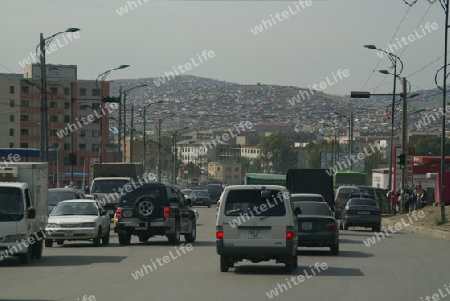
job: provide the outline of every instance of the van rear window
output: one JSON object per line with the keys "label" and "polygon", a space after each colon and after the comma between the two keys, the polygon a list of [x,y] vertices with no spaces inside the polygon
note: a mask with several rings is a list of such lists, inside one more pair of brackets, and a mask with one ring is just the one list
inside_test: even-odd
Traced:
{"label": "van rear window", "polygon": [[282,192],[278,190],[250,190],[247,189],[243,190],[231,190],[228,194],[225,204],[225,216],[238,216],[246,214],[251,217],[252,216],[284,216],[286,212],[285,204]]}

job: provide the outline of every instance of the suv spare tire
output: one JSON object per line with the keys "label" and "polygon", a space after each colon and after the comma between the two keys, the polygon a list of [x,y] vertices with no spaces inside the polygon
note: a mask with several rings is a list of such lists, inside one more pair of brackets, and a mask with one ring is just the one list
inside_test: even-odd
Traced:
{"label": "suv spare tire", "polygon": [[157,201],[153,196],[147,195],[142,195],[135,201],[134,208],[134,213],[142,220],[149,221],[153,219],[157,216],[159,207],[159,205]]}

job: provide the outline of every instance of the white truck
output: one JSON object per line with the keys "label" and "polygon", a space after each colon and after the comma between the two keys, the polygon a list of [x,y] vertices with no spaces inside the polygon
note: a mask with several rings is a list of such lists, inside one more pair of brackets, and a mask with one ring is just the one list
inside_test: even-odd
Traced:
{"label": "white truck", "polygon": [[39,259],[42,257],[43,241],[46,235],[45,228],[48,218],[48,200],[47,196],[48,188],[48,163],[44,162],[21,162],[19,163],[13,163],[0,169],[0,261],[6,258],[13,256],[18,257],[21,263],[28,263],[32,258]]}
{"label": "white truck", "polygon": [[91,178],[92,180],[89,193],[103,205],[111,217],[113,217],[115,208],[122,193],[121,193],[124,186],[128,183],[134,182],[144,177],[142,163],[100,163],[98,164],[94,164],[91,174]]}

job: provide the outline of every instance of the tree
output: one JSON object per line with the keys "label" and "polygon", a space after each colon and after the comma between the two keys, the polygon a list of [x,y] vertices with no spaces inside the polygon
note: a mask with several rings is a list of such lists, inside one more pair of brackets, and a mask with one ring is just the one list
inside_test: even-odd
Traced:
{"label": "tree", "polygon": [[[419,139],[415,145],[415,155],[420,156],[430,156],[428,155],[440,156],[441,154],[441,138],[437,136],[431,136],[433,137],[428,137]],[[449,141],[446,141],[445,148],[445,155],[448,156],[450,155],[450,148]]]}
{"label": "tree", "polygon": [[264,172],[279,174],[285,174],[290,167],[297,165],[297,154],[293,147],[293,141],[292,137],[288,134],[280,133],[276,133],[264,138],[263,138],[259,146],[261,151],[259,157],[258,155],[259,163],[263,168]]}

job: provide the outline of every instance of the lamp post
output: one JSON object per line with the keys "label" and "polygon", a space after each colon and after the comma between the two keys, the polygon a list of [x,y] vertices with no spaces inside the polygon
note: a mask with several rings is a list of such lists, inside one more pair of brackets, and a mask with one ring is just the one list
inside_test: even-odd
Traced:
{"label": "lamp post", "polygon": [[[394,131],[394,122],[395,106],[396,86],[397,76],[400,75],[403,70],[403,63],[399,57],[391,53],[377,47],[373,45],[364,45],[365,48],[374,50],[378,50],[383,52],[387,55],[391,62],[394,69],[394,74],[395,74],[394,78],[392,98],[391,117],[392,118],[391,123],[391,139],[390,148],[389,171],[389,181],[388,179],[390,189],[391,191],[393,186],[392,179],[393,156]],[[399,61],[401,65],[400,71],[397,74],[397,61]]]}
{"label": "lamp post", "polygon": [[[108,70],[98,75],[96,81],[96,87],[99,92],[100,92],[100,98],[104,97],[103,96],[103,93],[102,86],[107,77],[112,71],[122,69],[129,67],[129,65],[121,65],[113,69]],[[103,115],[100,121],[100,125],[99,146],[99,162],[102,163],[102,153],[103,149],[102,145],[103,141],[102,142],[103,130],[103,126],[104,120]],[[99,85],[99,79],[100,81],[100,88]],[[103,104],[103,98],[102,100],[101,104],[102,102]],[[103,105],[99,106],[102,107],[102,106]]]}
{"label": "lamp post", "polygon": [[139,109],[139,113],[140,115],[143,120],[143,132],[144,130],[143,137],[143,168],[145,173],[146,169],[145,171],[146,157],[146,120],[147,108],[154,104],[164,102],[161,100],[153,103],[150,103],[144,106],[143,110]]}
{"label": "lamp post", "polygon": [[[148,86],[147,84],[143,84],[141,85],[135,86],[126,90],[123,91],[123,132],[124,140],[123,138],[124,143],[124,147],[123,160],[125,163],[126,159],[126,97],[129,92],[135,89]],[[119,137],[122,136],[120,122],[119,124]],[[119,109],[119,114],[120,116],[121,112]],[[130,149],[131,147],[131,140],[130,142]],[[122,89],[122,87],[119,88]],[[130,158],[131,160],[131,155]]]}
{"label": "lamp post", "polygon": [[40,33],[40,43],[36,47],[36,54],[38,54],[38,48],[39,50],[39,59],[41,75],[40,82],[41,80],[40,99],[41,104],[40,119],[40,133],[41,137],[40,144],[40,162],[48,162],[48,140],[47,117],[47,108],[46,87],[47,83],[46,74],[46,49],[51,43],[55,36],[64,33],[68,32],[72,33],[81,30],[78,28],[69,28],[64,31],[58,32],[49,37],[45,38],[43,37],[43,33]]}

